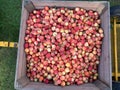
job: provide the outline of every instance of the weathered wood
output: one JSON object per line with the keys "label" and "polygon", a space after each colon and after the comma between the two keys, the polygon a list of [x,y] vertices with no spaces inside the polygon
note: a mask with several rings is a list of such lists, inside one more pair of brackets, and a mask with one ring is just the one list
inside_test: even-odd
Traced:
{"label": "weathered wood", "polygon": [[97,2],[83,1],[50,1],[36,0],[31,0],[36,8],[38,8],[46,6],[50,6],[54,7],[52,6],[57,7],[55,6],[64,7],[81,7],[87,9],[89,9],[96,10],[97,8],[100,4],[104,4],[106,2],[99,3],[101,2]]}
{"label": "weathered wood", "polygon": [[[112,78],[111,80],[112,75],[111,72],[112,72],[111,69],[111,46],[110,31],[110,12],[109,8],[102,14],[101,15],[101,21],[102,19],[101,25],[104,31],[104,35],[105,35],[103,40],[102,49],[102,54],[100,58],[99,73],[99,79],[104,82],[109,86],[111,87]],[[109,4],[108,5],[109,7]]]}
{"label": "weathered wood", "polygon": [[24,0],[24,6],[28,12],[32,12],[35,8],[31,0]]}
{"label": "weathered wood", "polygon": [[93,84],[91,83],[80,85],[81,86],[74,85],[62,87],[49,84],[45,85],[47,84],[41,83],[30,82],[29,85],[28,85],[23,89],[21,90],[101,90]]}
{"label": "weathered wood", "polygon": [[110,87],[106,85],[102,82],[98,80],[93,83],[101,90],[110,90]]}
{"label": "weathered wood", "polygon": [[16,70],[15,81],[14,85],[16,89],[20,87],[21,87],[17,81],[21,78],[26,76],[26,62],[24,50],[24,40],[26,25],[26,21],[28,16],[28,12],[27,11],[24,7],[24,3],[23,1],[22,8],[21,18],[20,31],[19,39],[18,50],[17,57]]}
{"label": "weathered wood", "polygon": [[100,6],[95,10],[98,11],[99,14],[102,14],[104,9],[105,9],[105,5],[101,4],[102,5],[98,5]]}
{"label": "weathered wood", "polygon": [[24,86],[25,86],[30,82],[28,78],[25,76],[21,77],[21,78],[17,80],[17,83],[20,85],[16,88],[24,88]]}
{"label": "weathered wood", "polygon": [[[109,3],[105,1],[100,2],[98,1],[93,2],[85,1],[52,1],[34,0],[29,0],[32,1],[33,5],[31,6],[28,5],[26,9],[26,5],[24,8],[25,2],[27,0],[24,0],[22,6],[21,24],[20,29],[19,44],[18,49],[17,62],[16,69],[15,84],[15,88],[21,90],[112,90],[112,86],[111,71],[111,52],[110,35],[110,16]],[[26,77],[26,62],[24,48],[24,40],[26,25],[26,21],[28,17],[28,12],[30,12],[33,10],[33,6],[38,9],[39,8],[46,6],[57,7],[71,7],[69,8],[77,7],[81,7],[87,9],[97,10],[100,14],[101,12],[101,19],[102,23],[101,25],[104,30],[105,37],[104,37],[103,41],[102,50],[102,54],[100,58],[100,63],[98,73],[99,73],[99,77],[97,81],[95,83],[91,83],[85,84],[79,86],[75,85],[69,86],[64,87],[64,88],[59,86],[55,86],[51,84],[37,83],[33,82],[29,82],[29,81]],[[32,9],[29,9],[30,8]]]}

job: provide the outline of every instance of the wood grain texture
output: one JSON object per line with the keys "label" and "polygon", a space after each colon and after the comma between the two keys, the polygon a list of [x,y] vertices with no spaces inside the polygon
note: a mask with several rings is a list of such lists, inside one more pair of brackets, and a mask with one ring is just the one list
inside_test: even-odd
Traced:
{"label": "wood grain texture", "polygon": [[28,12],[32,12],[35,8],[31,0],[25,0],[24,2],[24,6]]}
{"label": "wood grain texture", "polygon": [[23,88],[27,85],[29,84],[30,80],[25,76],[21,77],[21,78],[17,80],[17,82],[19,85],[18,89],[19,88]]}
{"label": "wood grain texture", "polygon": [[[101,15],[102,25],[101,25],[104,30],[105,37],[104,37],[103,41],[102,50],[102,54],[100,58],[99,73],[99,80],[98,80],[94,83],[90,83],[81,85],[79,86],[75,85],[63,87],[55,86],[51,84],[37,83],[33,82],[29,82],[29,81],[26,77],[26,62],[24,50],[24,40],[26,25],[26,21],[28,17],[28,11],[30,11],[25,9],[28,9],[24,7],[24,0],[23,0],[22,9],[21,22],[20,31],[19,42],[18,49],[17,62],[16,69],[15,84],[15,88],[19,90],[53,90],[112,90],[112,86],[111,71],[111,52],[110,35],[110,16],[109,3],[105,1],[100,2],[94,1],[96,2],[80,1],[51,1],[35,0],[31,0],[35,8],[43,8],[44,6],[48,6],[55,7],[53,6],[60,7],[71,7],[69,8],[77,7],[81,7],[86,9],[99,10],[104,10]],[[101,6],[102,4],[103,6],[103,7]],[[24,84],[21,84],[22,83]]]}
{"label": "wood grain texture", "polygon": [[90,9],[95,10],[97,10],[100,5],[105,5],[106,3],[106,1],[97,2],[97,1],[92,2],[90,1],[60,1],[50,0],[52,1],[48,0],[47,1],[41,0],[31,0],[36,8],[40,8],[45,6],[58,7],[58,6],[61,7],[71,7],[69,8],[74,7],[80,7],[84,8],[88,10]]}
{"label": "wood grain texture", "polygon": [[80,85],[81,86],[74,85],[62,87],[61,86],[57,86],[50,84],[38,83],[30,82],[32,83],[28,83],[30,84],[25,87],[23,87],[25,88],[21,90],[101,90],[93,84],[91,83]]}
{"label": "wood grain texture", "polygon": [[24,50],[24,40],[26,25],[26,21],[28,16],[28,12],[27,11],[24,7],[24,0],[22,6],[21,21],[20,28],[19,41],[18,48],[17,57],[16,70],[15,81],[14,86],[16,89],[23,86],[20,86],[18,82],[17,81],[21,78],[26,76],[26,62]]}
{"label": "wood grain texture", "polygon": [[93,83],[101,90],[110,90],[110,87],[109,87],[99,80],[98,80]]}
{"label": "wood grain texture", "polygon": [[112,73],[111,68],[111,46],[110,31],[110,13],[108,12],[110,12],[109,8],[102,14],[101,15],[102,25],[101,25],[104,31],[104,35],[105,35],[103,40],[102,49],[102,54],[100,59],[99,72],[99,79],[112,88],[112,83],[111,85],[112,80],[111,76],[112,77],[111,71]]}

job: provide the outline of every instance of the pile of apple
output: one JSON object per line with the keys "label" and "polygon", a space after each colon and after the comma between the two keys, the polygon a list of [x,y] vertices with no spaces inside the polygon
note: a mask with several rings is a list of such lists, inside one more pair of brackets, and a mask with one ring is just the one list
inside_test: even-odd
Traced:
{"label": "pile of apple", "polygon": [[64,86],[69,85],[75,84],[79,85],[85,83],[92,82],[97,79],[98,73],[98,67],[97,69],[99,63],[101,52],[102,38],[103,40],[104,35],[103,30],[100,25],[101,23],[100,17],[97,11],[89,10],[77,7],[73,9],[65,8],[47,7],[47,6],[42,9],[34,10],[29,14],[27,22],[27,27],[25,33],[25,40],[24,47],[26,55],[27,67],[27,75],[30,79],[32,81],[37,81],[47,83],[53,83],[56,85]]}

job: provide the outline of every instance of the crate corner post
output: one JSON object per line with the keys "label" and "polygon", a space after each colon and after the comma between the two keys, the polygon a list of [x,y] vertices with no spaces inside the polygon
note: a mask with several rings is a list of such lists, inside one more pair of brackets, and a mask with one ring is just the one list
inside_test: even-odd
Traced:
{"label": "crate corner post", "polygon": [[32,1],[30,0],[24,0],[24,6],[28,12],[32,12],[35,8],[35,7]]}

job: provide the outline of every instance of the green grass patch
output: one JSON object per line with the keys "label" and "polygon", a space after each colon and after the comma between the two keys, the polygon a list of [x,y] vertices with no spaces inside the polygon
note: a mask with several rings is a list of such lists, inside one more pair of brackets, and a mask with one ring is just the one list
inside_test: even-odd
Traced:
{"label": "green grass patch", "polygon": [[15,48],[3,48],[1,49],[0,50],[0,90],[14,90],[14,82],[15,74],[16,60],[17,49]]}
{"label": "green grass patch", "polygon": [[[16,42],[18,41],[19,31],[20,24],[21,8],[21,0],[0,0],[0,41],[12,41]],[[0,90],[14,90],[14,81],[15,75],[16,59],[17,49],[13,48],[0,48]]]}
{"label": "green grass patch", "polygon": [[0,42],[1,40],[6,41],[18,41],[19,31],[20,22],[21,10],[21,0],[16,0],[18,1],[14,0],[6,0],[8,1],[4,0],[0,0]]}

